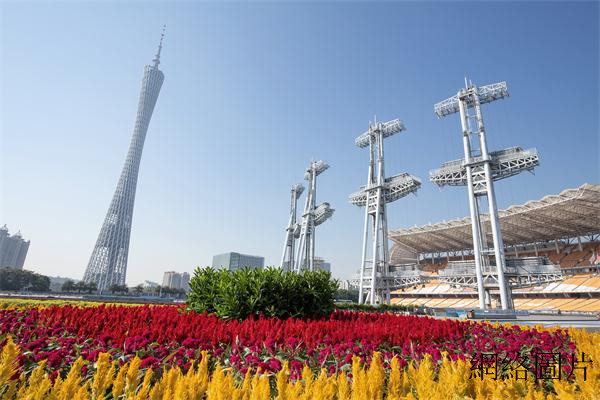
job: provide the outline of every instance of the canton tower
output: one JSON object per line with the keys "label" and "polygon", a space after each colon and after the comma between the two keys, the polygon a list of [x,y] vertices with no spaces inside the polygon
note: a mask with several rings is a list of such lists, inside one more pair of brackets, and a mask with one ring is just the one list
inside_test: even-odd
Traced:
{"label": "canton tower", "polygon": [[164,34],[164,27],[157,53],[153,61],[153,65],[145,65],[135,124],[131,141],[122,172],[115,191],[83,278],[84,282],[93,282],[97,284],[98,290],[103,291],[115,284],[121,285],[125,284],[131,227],[138,173],[144,143],[149,124],[164,78],[163,73],[158,69]]}

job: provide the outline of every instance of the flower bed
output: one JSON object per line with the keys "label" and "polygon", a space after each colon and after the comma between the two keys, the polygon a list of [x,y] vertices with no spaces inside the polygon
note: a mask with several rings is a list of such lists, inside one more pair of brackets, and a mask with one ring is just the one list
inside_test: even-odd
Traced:
{"label": "flower bed", "polygon": [[442,352],[447,352],[451,360],[470,358],[479,352],[492,352],[513,357],[524,353],[547,352],[560,353],[566,356],[576,349],[564,331],[549,332],[468,322],[389,314],[334,312],[330,317],[316,320],[260,318],[237,321],[224,321],[211,315],[188,313],[175,306],[147,306],[131,307],[115,306],[81,307],[65,306],[40,309],[0,310],[0,335],[12,334],[19,346],[26,351],[22,361],[26,370],[30,370],[38,361],[47,360],[47,367],[56,373],[61,369],[65,370],[80,356],[89,361],[96,361],[99,353],[108,352],[112,357],[126,360],[137,354],[142,360],[142,368],[176,364],[185,370],[193,359],[197,359],[201,350],[208,350],[212,355],[241,373],[260,367],[263,371],[278,372],[282,361],[288,359],[293,377],[299,376],[305,363],[314,371],[324,367],[331,373],[349,368],[353,356],[358,356],[364,361],[368,361],[374,351],[380,351],[386,365],[396,354],[402,366],[413,359],[420,360],[425,353],[430,354],[435,362],[441,358]]}
{"label": "flower bed", "polygon": [[[489,396],[544,398],[547,392],[561,393],[562,398],[594,398],[584,394],[600,392],[600,375],[591,370],[588,374],[588,381],[530,382],[470,379],[470,360],[479,353],[496,353],[500,357],[531,359],[537,353],[556,353],[565,361],[578,350],[600,359],[600,335],[577,331],[524,329],[514,326],[379,313],[336,311],[326,318],[308,320],[302,319],[252,318],[240,321],[225,321],[212,315],[189,312],[177,306],[110,306],[80,307],[67,305],[36,308],[13,308],[0,310],[0,346],[3,350],[0,366],[0,398],[102,398],[100,391],[108,398],[250,398],[326,398],[330,399],[397,398],[443,398],[441,393],[450,387],[449,397],[482,398]],[[533,370],[533,366],[525,362],[522,366]],[[563,365],[565,375],[572,371]]]}

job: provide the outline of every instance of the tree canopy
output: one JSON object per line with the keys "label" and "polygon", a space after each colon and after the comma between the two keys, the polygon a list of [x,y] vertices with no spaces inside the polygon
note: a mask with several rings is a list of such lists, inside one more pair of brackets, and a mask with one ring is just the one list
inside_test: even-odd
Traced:
{"label": "tree canopy", "polygon": [[50,290],[50,278],[48,277],[31,271],[18,269],[8,267],[0,268],[0,290],[15,291],[26,290],[38,292],[46,292]]}

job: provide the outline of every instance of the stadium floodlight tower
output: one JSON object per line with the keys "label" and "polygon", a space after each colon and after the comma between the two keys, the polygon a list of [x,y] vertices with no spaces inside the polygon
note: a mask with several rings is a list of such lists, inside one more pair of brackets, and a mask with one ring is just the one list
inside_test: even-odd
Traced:
{"label": "stadium floodlight tower", "polygon": [[[439,186],[467,186],[468,190],[476,274],[480,309],[486,309],[486,291],[485,284],[493,271],[489,261],[489,256],[494,255],[496,266],[496,279],[499,291],[502,309],[508,310],[513,309],[512,294],[505,276],[506,265],[503,240],[501,233],[493,182],[532,169],[540,163],[536,149],[524,150],[518,147],[488,153],[485,128],[480,106],[509,96],[506,82],[477,87],[465,78],[465,88],[460,89],[456,95],[435,105],[434,110],[439,118],[459,112],[463,136],[464,158],[444,163],[441,168],[430,172],[430,180]],[[489,218],[492,233],[493,249],[489,248],[487,243],[479,200],[483,196],[487,197]],[[471,128],[472,119],[475,123],[475,132]],[[469,115],[469,109],[474,109],[474,115]]]}
{"label": "stadium floodlight tower", "polygon": [[312,161],[306,170],[304,175],[305,179],[308,183],[308,188],[304,210],[301,221],[297,255],[294,266],[294,271],[299,272],[303,269],[314,270],[315,264],[315,228],[324,222],[332,216],[335,210],[331,208],[329,203],[323,203],[317,206],[316,203],[316,177],[329,168],[329,165],[323,161]]}
{"label": "stadium floodlight tower", "polygon": [[[378,122],[370,123],[368,131],[359,136],[355,142],[358,147],[363,148],[369,147],[370,158],[369,162],[367,184],[349,197],[350,203],[360,206],[365,206],[365,216],[362,255],[359,286],[359,303],[362,304],[367,301],[372,305],[390,302],[390,290],[394,280],[390,271],[386,204],[394,201],[416,191],[422,184],[419,179],[406,173],[395,175],[389,178],[385,178],[384,165],[384,139],[405,130],[405,126],[402,121],[396,119],[385,123]],[[369,224],[369,217],[372,217],[372,259],[368,266],[367,255]],[[375,159],[377,163],[375,170]]]}
{"label": "stadium floodlight tower", "polygon": [[304,186],[301,184],[294,184],[291,188],[291,199],[289,223],[286,229],[286,235],[284,243],[284,247],[281,264],[281,268],[287,271],[292,270],[294,266],[295,240],[300,236],[300,225],[296,222],[297,208],[297,203],[300,196],[304,190]]}

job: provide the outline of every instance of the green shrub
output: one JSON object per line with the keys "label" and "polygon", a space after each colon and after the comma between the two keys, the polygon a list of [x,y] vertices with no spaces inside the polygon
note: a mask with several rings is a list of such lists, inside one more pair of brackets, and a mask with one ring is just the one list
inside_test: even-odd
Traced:
{"label": "green shrub", "polygon": [[345,303],[339,303],[334,306],[338,309],[343,310],[347,310],[369,312],[411,312],[415,310],[415,307],[411,306],[400,305],[390,304],[392,305],[384,304],[373,306],[369,304]]}
{"label": "green shrub", "polygon": [[291,317],[311,317],[326,316],[334,310],[334,297],[338,284],[327,271],[304,271],[300,273],[286,272],[278,268],[254,269],[246,268],[234,271],[224,270],[217,270],[210,268],[197,268],[190,282],[190,291],[187,301],[187,308],[198,312],[214,313],[223,319],[243,319],[251,315],[264,315],[270,317],[286,318]]}

